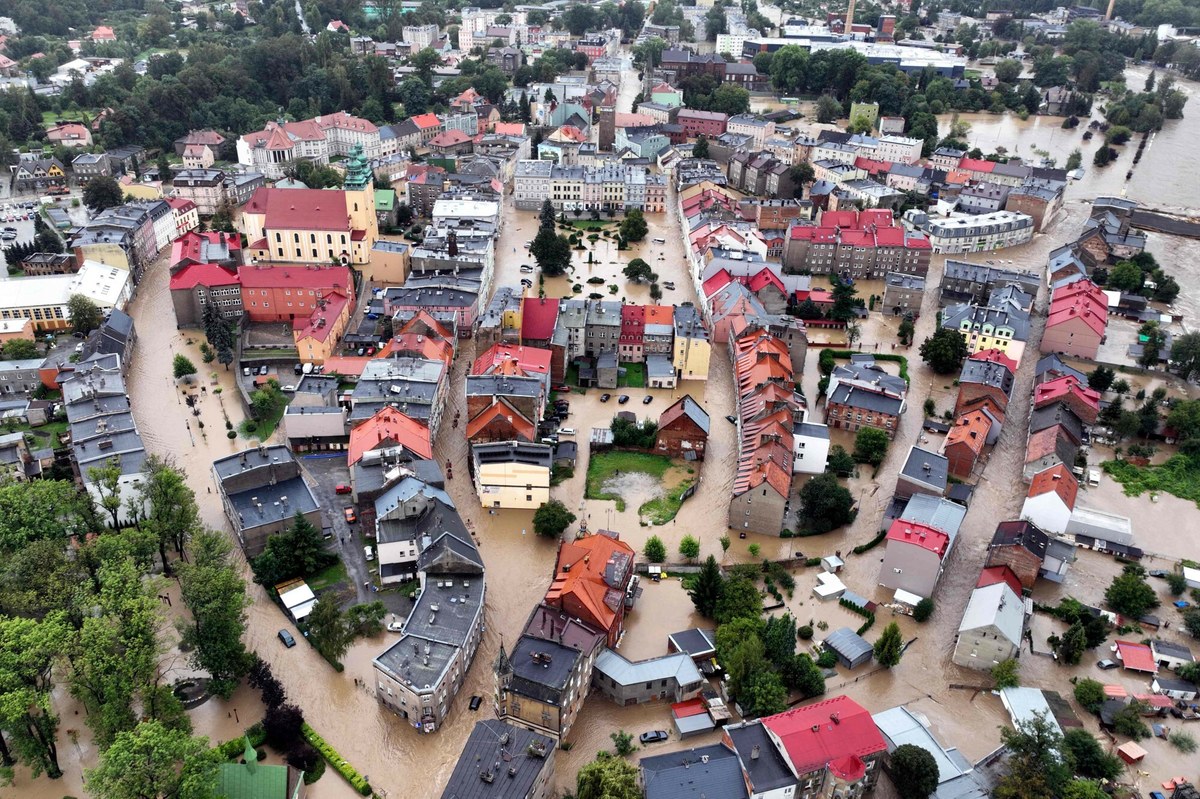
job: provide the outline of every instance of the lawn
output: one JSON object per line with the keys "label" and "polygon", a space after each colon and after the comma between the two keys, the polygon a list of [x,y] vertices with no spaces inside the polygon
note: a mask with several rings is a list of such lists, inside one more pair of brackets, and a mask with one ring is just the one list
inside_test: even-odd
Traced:
{"label": "lawn", "polygon": [[315,594],[341,584],[348,585],[348,577],[345,565],[339,558],[335,563],[308,577],[306,581]]}
{"label": "lawn", "polygon": [[599,231],[604,229],[608,226],[615,223],[611,221],[595,220],[575,220],[570,223],[573,227],[582,230],[594,230]]}
{"label": "lawn", "polygon": [[24,432],[31,449],[54,448],[59,447],[58,436],[69,431],[69,423],[64,419],[33,428],[28,424],[21,424],[10,427],[6,425],[3,430],[5,433],[18,432]]}
{"label": "lawn", "polygon": [[[259,420],[245,420],[239,424],[238,431],[244,438],[255,438],[263,442],[268,440],[280,423],[288,404],[284,401],[269,415]],[[254,429],[249,428],[250,423],[255,425]]]}
{"label": "lawn", "polygon": [[646,517],[654,525],[663,525],[675,518],[683,502],[682,496],[695,482],[695,477],[689,477],[680,483],[665,496],[647,501],[639,509],[639,515]]}
{"label": "lawn", "polygon": [[642,472],[661,480],[672,464],[671,459],[660,455],[633,452],[613,451],[593,455],[589,461],[585,497],[590,499],[611,500],[615,502],[618,511],[624,511],[625,505],[624,498],[614,494],[604,492],[603,487],[604,483],[619,472]]}
{"label": "lawn", "polygon": [[243,354],[245,358],[264,357],[298,357],[298,351],[294,348],[249,348],[245,350]]}
{"label": "lawn", "polygon": [[645,365],[640,363],[629,363],[624,366],[625,372],[624,376],[620,378],[618,384],[621,387],[636,388],[644,388],[646,385]]}

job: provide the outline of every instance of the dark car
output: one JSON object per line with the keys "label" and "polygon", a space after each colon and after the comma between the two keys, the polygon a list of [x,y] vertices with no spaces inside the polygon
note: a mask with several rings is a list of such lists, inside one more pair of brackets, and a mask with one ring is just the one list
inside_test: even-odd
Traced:
{"label": "dark car", "polygon": [[662,730],[655,730],[642,733],[639,737],[640,743],[644,745],[651,743],[666,741],[669,736],[667,732]]}
{"label": "dark car", "polygon": [[726,415],[725,417],[727,421],[736,425],[737,419],[734,415]]}
{"label": "dark car", "polygon": [[629,400],[629,395],[620,395],[618,399],[618,404],[626,404]]}
{"label": "dark car", "polygon": [[653,399],[653,395],[646,395],[643,400],[643,405],[647,405],[651,403]]}
{"label": "dark car", "polygon": [[1116,661],[1109,659],[1103,659],[1097,662],[1097,667],[1103,670],[1109,670],[1117,668],[1119,665]]}
{"label": "dark car", "polygon": [[605,393],[600,396],[600,400],[602,403],[611,400],[611,394]]}
{"label": "dark car", "polygon": [[1149,576],[1159,578],[1163,578],[1167,577],[1168,573],[1166,570],[1157,569],[1155,570],[1151,570],[1148,572]]}
{"label": "dark car", "polygon": [[470,711],[477,711],[482,703],[482,697],[478,695],[474,695],[470,697],[469,706]]}
{"label": "dark car", "polygon": [[287,648],[291,648],[296,645],[296,641],[289,631],[285,629],[280,629],[278,632],[278,636],[281,641]]}

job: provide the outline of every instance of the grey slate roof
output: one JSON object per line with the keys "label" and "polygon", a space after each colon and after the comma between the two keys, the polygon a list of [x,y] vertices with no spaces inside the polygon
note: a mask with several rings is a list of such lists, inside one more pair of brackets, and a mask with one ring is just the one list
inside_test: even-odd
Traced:
{"label": "grey slate roof", "polygon": [[903,520],[927,525],[947,533],[952,543],[961,526],[966,514],[966,508],[949,500],[924,494],[915,494],[909,501],[900,517]]}
{"label": "grey slate roof", "polygon": [[699,799],[703,797],[720,797],[724,799],[744,799],[747,795],[737,755],[721,743],[703,747],[643,758],[640,763],[646,799]]}
{"label": "grey slate roof", "polygon": [[559,704],[561,696],[567,688],[576,661],[584,657],[584,653],[556,642],[522,634],[508,659],[513,671],[512,690],[522,695],[552,704]]}
{"label": "grey slate roof", "polygon": [[900,399],[873,391],[869,391],[852,385],[840,384],[829,398],[829,402],[844,404],[849,406],[896,416],[900,415],[903,403]]}
{"label": "grey slate roof", "polygon": [[[932,486],[939,486],[944,489],[948,482],[948,461],[944,456],[913,446],[905,463],[901,470],[902,475]],[[929,465],[929,470],[924,469],[924,465]]]}
{"label": "grey slate roof", "polygon": [[843,627],[830,634],[825,638],[824,645],[839,654],[845,660],[853,664],[859,664],[865,656],[869,657],[872,652],[872,645],[854,631],[847,627]]}
{"label": "grey slate roof", "polygon": [[[530,754],[531,745],[536,744],[552,755],[556,743],[549,738],[495,719],[476,722],[442,795],[443,799],[526,799],[542,772],[552,761]],[[481,777],[481,773],[490,771],[492,778],[490,782]]]}
{"label": "grey slate roof", "polygon": [[1075,444],[1079,444],[1082,439],[1082,422],[1070,407],[1061,402],[1031,411],[1029,428],[1031,434],[1038,432],[1057,425],[1061,425]]}
{"label": "grey slate roof", "polygon": [[[761,722],[753,722],[743,726],[726,728],[751,787],[756,794],[796,785],[796,780]],[[758,757],[754,757],[756,749]]]}

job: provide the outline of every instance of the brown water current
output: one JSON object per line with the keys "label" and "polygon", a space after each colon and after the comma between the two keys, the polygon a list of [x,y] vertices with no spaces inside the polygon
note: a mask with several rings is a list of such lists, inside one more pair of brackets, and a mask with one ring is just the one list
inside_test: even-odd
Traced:
{"label": "brown water current", "polygon": [[[267,660],[312,725],[386,796],[439,796],[474,721],[490,716],[491,667],[502,640],[512,642],[549,582],[556,545],[533,535],[530,512],[483,513],[466,476],[467,445],[462,432],[446,425],[435,444],[436,459],[455,465],[448,491],[475,533],[488,570],[487,632],[447,723],[434,735],[422,735],[380,707],[355,678],[371,683],[371,659],[395,637],[390,633],[354,644],[339,675],[308,645],[285,650],[275,634],[287,622],[258,586],[250,584],[248,644]],[[899,666],[887,672],[842,671],[829,682],[829,694],[846,692],[874,712],[904,702],[929,716],[940,738],[974,760],[995,748],[1007,716],[994,695],[948,687],[986,685],[988,677],[949,664],[956,630],[996,522],[1017,516],[1024,490],[1019,481],[1035,357],[1032,346],[1020,368],[1006,429],[992,455],[939,588],[934,618],[923,626],[897,616],[909,647]],[[686,392],[705,405],[712,420],[707,458],[698,471],[702,486],[670,524],[642,527],[636,508],[654,492],[634,486],[622,512],[612,502],[583,499],[590,427],[606,426],[617,404],[600,405],[597,392],[571,395],[571,417],[580,448],[577,474],[553,492],[592,528],[613,528],[637,550],[655,533],[673,554],[685,533],[699,538],[703,556],[720,553],[736,453],[735,428],[722,418],[734,410],[732,372],[725,349],[715,348],[708,381],[689,381],[674,390],[627,389],[632,401],[621,409],[655,417]],[[207,525],[228,530],[220,504],[211,491],[211,461],[247,445],[225,439],[223,408],[236,425],[243,413],[232,393],[232,374],[219,367],[199,406],[207,440],[180,400],[169,371],[172,351],[199,355],[175,329],[164,262],[148,272],[131,307],[140,337],[129,378],[136,418],[149,451],[170,456],[186,469]],[[987,151],[1000,145],[1030,158],[1035,145],[1063,163],[1073,148],[1083,145],[1087,176],[1069,187],[1064,211],[1050,229],[1029,245],[986,257],[1041,271],[1048,251],[1075,236],[1087,215],[1087,197],[1124,191],[1142,203],[1176,207],[1195,206],[1194,142],[1200,141],[1200,109],[1193,100],[1184,119],[1157,133],[1130,181],[1123,180],[1136,144],[1106,171],[1089,167],[1095,143],[1083,144],[1080,131],[1061,131],[1054,120],[973,115],[971,141]],[[850,488],[862,511],[851,528],[805,540],[735,535],[725,563],[751,559],[747,548],[757,542],[763,557],[844,553],[847,585],[859,593],[885,600],[875,589],[881,549],[853,557],[848,550],[873,536],[908,448],[920,439],[921,406],[927,395],[949,408],[953,381],[930,373],[911,348],[909,409],[882,468],[850,479]],[[578,251],[571,277],[545,281],[546,296],[584,296],[593,291],[614,299],[648,303],[648,287],[627,283],[619,271],[632,257],[642,257],[677,289],[665,292],[664,304],[695,302],[675,212],[647,217],[652,229],[645,242],[619,254],[611,244],[596,246],[590,266]],[[625,708],[593,695],[571,734],[572,750],[558,752],[556,784],[561,793],[573,789],[575,770],[611,744],[609,732],[672,728],[664,704]],[[648,586],[630,617],[621,652],[632,659],[664,654],[667,634],[701,623],[677,581]],[[23,770],[0,796],[45,799],[84,795],[80,771],[96,763],[96,753],[71,698],[60,693],[55,704],[63,719],[59,743],[65,779],[31,781]],[[1179,556],[1196,552],[1181,513],[1195,520],[1196,508],[1176,500],[1138,504],[1103,484],[1091,504],[1135,516],[1135,525],[1153,523],[1154,551]],[[1200,243],[1152,235],[1150,248],[1184,288],[1175,306],[1190,319],[1200,312]],[[514,211],[509,197],[497,250],[496,285],[518,285],[537,223],[535,213]],[[1099,649],[1081,667],[1068,667],[1024,651],[1021,660],[1022,683],[1070,693],[1069,677],[1086,674],[1144,692],[1146,682],[1093,668]],[[211,701],[191,713],[197,733],[227,741],[262,712],[252,692],[244,688],[229,702]],[[1039,585],[1038,600],[1051,602],[1068,594],[1097,601],[1118,566],[1105,557],[1083,552],[1062,587]],[[787,608],[801,620],[856,627],[857,617],[813,597],[814,571],[800,569]],[[1170,775],[1196,772],[1200,755],[1182,755],[1152,739],[1140,780],[1144,791]],[[864,327],[863,348],[891,352],[896,323],[875,315]],[[453,370],[452,405],[465,411],[461,384],[475,345],[464,340]],[[315,799],[355,795],[335,773],[331,771],[309,793]],[[917,327],[918,342],[933,331],[938,298],[928,292]],[[803,377],[806,396],[816,398],[816,347]],[[707,743],[714,735],[679,742],[675,736],[649,753]],[[466,701],[475,693],[486,698],[479,712],[469,712]],[[943,261],[935,257],[928,285],[937,286]],[[892,617],[882,608],[879,623],[866,637],[872,640]],[[1130,70],[1130,85],[1141,86],[1145,71]],[[1031,340],[1037,341],[1045,319],[1039,314]],[[583,295],[572,295],[573,283],[584,283]],[[593,275],[605,280],[599,287],[585,283]],[[637,93],[622,90],[623,107]],[[1036,305],[1044,313],[1045,291]]]}

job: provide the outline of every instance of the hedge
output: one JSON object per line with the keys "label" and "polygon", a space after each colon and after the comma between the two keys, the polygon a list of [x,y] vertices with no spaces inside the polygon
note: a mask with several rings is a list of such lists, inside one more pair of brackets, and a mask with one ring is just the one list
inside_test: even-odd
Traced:
{"label": "hedge", "polygon": [[850,359],[852,355],[857,355],[866,354],[870,355],[877,361],[882,361],[895,362],[899,364],[899,375],[907,383],[911,383],[908,373],[907,364],[907,358],[901,355],[874,353],[864,353],[859,351],[843,350],[836,350],[825,348],[820,353],[830,352],[835,359]]}
{"label": "hedge", "polygon": [[855,604],[844,598],[839,598],[839,604],[852,612],[864,617],[868,618],[874,615],[872,612],[860,606]]}
{"label": "hedge", "polygon": [[875,614],[872,613],[868,615],[866,620],[862,626],[856,631],[859,636],[861,636],[872,627],[875,621]]}
{"label": "hedge", "polygon": [[245,751],[245,740],[248,736],[252,747],[257,749],[265,744],[266,734],[260,721],[247,729],[245,735],[220,744],[217,749],[223,760],[232,761],[239,759]]}
{"label": "hedge", "polygon": [[862,554],[877,546],[885,540],[887,534],[887,530],[881,532],[874,538],[868,542],[853,548],[853,554]]}
{"label": "hedge", "polygon": [[316,732],[308,723],[304,723],[301,728],[304,739],[320,753],[338,772],[344,778],[363,796],[370,796],[372,792],[371,786],[361,774],[352,766]]}

